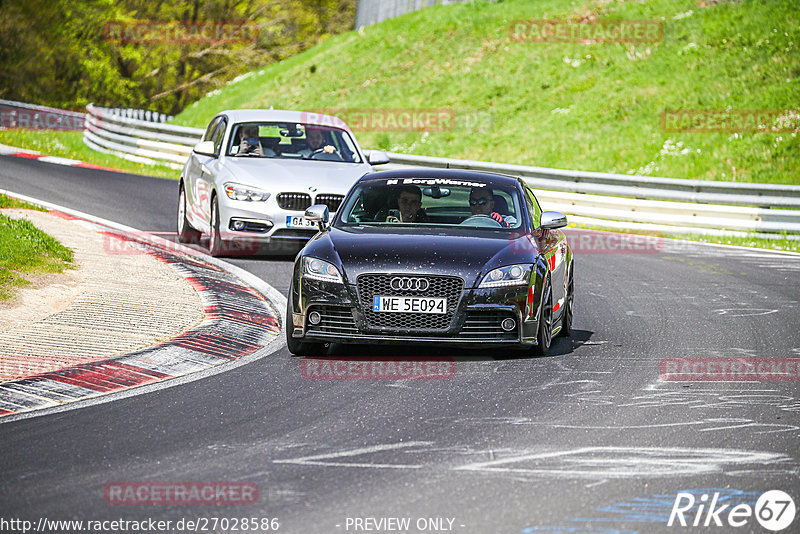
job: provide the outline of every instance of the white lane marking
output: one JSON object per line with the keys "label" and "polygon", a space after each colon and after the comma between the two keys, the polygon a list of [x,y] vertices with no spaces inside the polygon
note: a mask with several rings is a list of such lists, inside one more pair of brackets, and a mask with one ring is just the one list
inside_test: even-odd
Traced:
{"label": "white lane marking", "polygon": [[72,159],[53,156],[43,156],[37,159],[43,162],[73,166],[84,162]]}
{"label": "white lane marking", "polygon": [[730,317],[746,317],[767,315],[771,314],[778,313],[778,309],[748,308],[727,308],[723,309],[715,309],[714,312],[720,315],[724,315]]}
{"label": "white lane marking", "polygon": [[378,445],[331,453],[307,456],[291,459],[273,460],[273,463],[305,465],[326,466],[350,467],[385,468],[402,469],[417,469],[423,467],[423,465],[417,464],[388,464],[366,463],[336,462],[331,460],[342,458],[347,458],[387,451],[413,447],[418,446],[425,446],[432,445],[434,442],[422,441],[408,442]]}
{"label": "white lane marking", "polygon": [[491,461],[477,462],[454,468],[463,471],[577,478],[626,478],[650,476],[673,476],[723,473],[726,465],[760,464],[765,465],[792,460],[786,456],[775,453],[726,449],[662,448],[627,447],[585,447],[571,450],[528,454]]}

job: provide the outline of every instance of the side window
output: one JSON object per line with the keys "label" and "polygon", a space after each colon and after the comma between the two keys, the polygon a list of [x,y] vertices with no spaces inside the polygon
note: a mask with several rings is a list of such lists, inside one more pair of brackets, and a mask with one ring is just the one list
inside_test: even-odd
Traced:
{"label": "side window", "polygon": [[220,120],[219,124],[213,134],[211,139],[214,144],[214,151],[216,154],[220,153],[222,142],[226,128],[227,124],[226,120]]}
{"label": "side window", "polygon": [[212,120],[207,129],[202,139],[203,141],[207,141],[211,140],[214,130],[216,126],[220,121],[222,117],[217,117]]}
{"label": "side window", "polygon": [[531,219],[534,229],[538,228],[540,224],[542,211],[536,198],[531,189],[526,186],[525,189],[526,198],[528,206],[529,215]]}

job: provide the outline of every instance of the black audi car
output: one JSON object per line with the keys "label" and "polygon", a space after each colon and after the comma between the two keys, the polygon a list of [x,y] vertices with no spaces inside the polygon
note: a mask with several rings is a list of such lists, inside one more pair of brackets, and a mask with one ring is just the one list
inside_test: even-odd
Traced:
{"label": "black audi car", "polygon": [[310,206],[304,216],[318,223],[321,231],[297,254],[288,302],[286,328],[288,349],[295,355],[321,354],[325,343],[426,344],[451,343],[481,347],[489,345],[529,347],[534,354],[547,354],[553,335],[569,335],[573,321],[573,253],[562,230],[567,222],[563,214],[542,210],[531,188],[517,177],[461,170],[417,169],[368,173],[355,183],[331,222],[325,205]]}

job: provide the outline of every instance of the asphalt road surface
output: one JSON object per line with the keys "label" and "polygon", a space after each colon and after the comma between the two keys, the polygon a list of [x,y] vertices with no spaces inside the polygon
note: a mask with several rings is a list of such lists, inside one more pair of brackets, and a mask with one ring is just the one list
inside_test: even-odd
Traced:
{"label": "asphalt road surface", "polygon": [[[232,518],[278,518],[280,533],[385,532],[461,532],[468,533],[729,531],[729,507],[717,516],[725,527],[691,527],[702,503],[746,503],[752,506],[767,489],[787,492],[800,506],[800,393],[797,381],[665,381],[659,377],[667,358],[800,358],[800,257],[700,245],[689,245],[654,253],[576,253],[575,332],[571,339],[558,339],[547,358],[528,358],[509,350],[333,348],[332,357],[379,361],[386,356],[453,358],[455,375],[445,380],[307,380],[301,375],[301,362],[284,349],[258,361],[206,379],[116,401],[0,425],[0,518],[33,520],[171,520],[170,532],[184,532],[176,521],[226,517],[229,522],[205,523],[208,532],[234,532]],[[148,231],[174,232],[177,182],[0,156],[0,187]],[[250,482],[259,486],[257,503],[237,506],[109,504],[103,494],[107,485],[150,481]],[[258,258],[232,260],[286,293],[290,281],[291,258]],[[666,525],[679,492],[684,494],[686,528]],[[738,532],[766,532],[752,516]],[[800,517],[785,532],[800,531]]]}

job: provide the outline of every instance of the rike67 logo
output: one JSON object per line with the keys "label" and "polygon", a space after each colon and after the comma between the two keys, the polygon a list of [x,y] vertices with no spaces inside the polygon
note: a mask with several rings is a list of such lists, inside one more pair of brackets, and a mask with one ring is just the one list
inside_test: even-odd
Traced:
{"label": "rike67 logo", "polygon": [[795,504],[791,496],[780,490],[771,490],[762,494],[753,506],[749,503],[739,503],[734,505],[730,503],[720,504],[720,492],[702,494],[698,500],[693,493],[678,493],[672,507],[667,526],[696,527],[727,527],[738,528],[750,525],[748,531],[752,531],[752,523],[753,517],[765,529],[772,531],[782,531],[792,524],[796,513]]}

